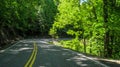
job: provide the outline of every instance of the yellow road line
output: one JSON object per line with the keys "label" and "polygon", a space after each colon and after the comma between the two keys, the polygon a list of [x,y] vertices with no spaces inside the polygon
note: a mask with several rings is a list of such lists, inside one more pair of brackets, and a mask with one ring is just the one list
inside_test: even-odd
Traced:
{"label": "yellow road line", "polygon": [[33,60],[31,62],[30,67],[32,67],[32,65],[33,65],[36,58],[37,52],[37,46],[35,46],[36,50],[35,54],[34,55]]}
{"label": "yellow road line", "polygon": [[29,60],[28,61],[25,65],[24,67],[32,67],[32,65],[33,65],[36,58],[37,52],[37,46],[35,42],[34,41],[34,45],[33,43],[34,47],[32,53],[30,56]]}
{"label": "yellow road line", "polygon": [[34,57],[35,49],[35,45],[34,43],[34,47],[31,55],[28,61],[25,65],[24,67],[28,67],[28,66],[32,60],[33,55]]}

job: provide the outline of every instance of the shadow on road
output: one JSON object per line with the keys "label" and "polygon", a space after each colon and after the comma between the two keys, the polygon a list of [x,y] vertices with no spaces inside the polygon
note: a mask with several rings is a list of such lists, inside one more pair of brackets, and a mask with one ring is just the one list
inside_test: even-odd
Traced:
{"label": "shadow on road", "polygon": [[[68,49],[65,49],[61,47],[53,45],[48,44],[47,42],[51,41],[51,39],[47,40],[48,39],[34,39],[30,40],[26,39],[28,40],[24,40],[20,42],[13,47],[10,47],[12,48],[6,50],[4,53],[0,54],[0,59],[1,59],[0,63],[0,67],[24,67],[22,66],[26,63],[30,56],[33,49],[33,43],[35,42],[37,44],[38,50],[36,59],[34,64],[33,67],[105,67],[105,66],[99,63],[94,61],[87,58],[84,54],[75,52]],[[113,62],[102,60],[98,59],[97,61],[99,61],[104,64],[108,65],[110,67],[120,67],[120,64]],[[11,61],[12,59],[12,63]]]}
{"label": "shadow on road", "polygon": [[29,56],[30,56],[33,49],[32,45],[33,46],[32,44],[34,43],[28,42],[23,41],[25,42],[21,42],[14,44],[15,45],[11,47],[2,51],[0,54],[0,59],[1,59],[0,63],[0,67],[23,67],[26,62],[29,58]]}
{"label": "shadow on road", "polygon": [[36,63],[35,63],[34,67],[105,67],[101,65],[97,63],[94,63],[96,62],[90,60],[90,59],[87,58],[82,55],[79,55],[75,52],[70,51],[72,50],[62,48],[54,45],[44,44],[46,43],[42,43],[37,45],[40,47],[38,51],[39,51],[37,55]]}

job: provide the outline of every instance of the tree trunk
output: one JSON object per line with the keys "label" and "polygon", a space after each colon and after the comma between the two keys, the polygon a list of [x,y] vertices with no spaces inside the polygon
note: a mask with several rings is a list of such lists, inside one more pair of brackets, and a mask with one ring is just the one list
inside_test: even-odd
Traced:
{"label": "tree trunk", "polygon": [[[109,15],[111,15],[113,13],[116,6],[116,0],[103,0],[103,8],[104,22],[105,33],[104,38],[104,56],[107,57],[111,57],[112,55],[111,51],[112,53],[112,46],[110,44],[110,38],[111,40],[112,41],[113,41],[110,36],[110,32],[112,31],[108,28],[108,19]],[[114,36],[111,37],[114,38]],[[110,21],[109,22],[110,24]],[[111,41],[111,43],[112,43],[112,42]]]}
{"label": "tree trunk", "polygon": [[90,54],[92,54],[92,50],[91,47],[92,49],[92,44],[90,44]]}
{"label": "tree trunk", "polygon": [[84,46],[84,53],[86,53],[86,41],[84,37],[83,41],[84,40],[83,42]]}
{"label": "tree trunk", "polygon": [[109,49],[108,51],[109,43],[109,37],[108,24],[108,0],[103,0],[103,14],[104,18],[103,16],[104,20],[104,26],[105,30],[104,39],[104,56],[107,57],[108,57],[108,53]]}

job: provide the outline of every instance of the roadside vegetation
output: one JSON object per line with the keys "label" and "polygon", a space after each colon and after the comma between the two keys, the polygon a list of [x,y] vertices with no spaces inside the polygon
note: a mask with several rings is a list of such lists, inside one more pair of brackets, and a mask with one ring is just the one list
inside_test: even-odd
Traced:
{"label": "roadside vegetation", "polygon": [[5,45],[20,39],[31,37],[36,37],[40,36],[38,37],[48,36],[48,32],[53,23],[54,19],[55,14],[56,16],[57,11],[57,7],[54,2],[53,0],[48,0],[50,1],[46,0],[2,0],[0,3],[0,47],[4,47]]}
{"label": "roadside vegetation", "polygon": [[91,54],[92,55],[96,55],[102,57],[107,57],[116,59],[120,59],[120,39],[120,23],[119,25],[120,20],[119,19],[120,15],[119,10],[120,12],[120,4],[119,0],[85,0],[81,2],[78,0],[59,0],[58,11],[57,15],[56,15],[54,23],[51,29],[50,30],[50,35],[51,35],[56,38],[59,38],[57,37],[61,36],[61,32],[63,32],[75,38],[72,40],[65,41],[61,41],[61,44],[65,47],[78,51]]}

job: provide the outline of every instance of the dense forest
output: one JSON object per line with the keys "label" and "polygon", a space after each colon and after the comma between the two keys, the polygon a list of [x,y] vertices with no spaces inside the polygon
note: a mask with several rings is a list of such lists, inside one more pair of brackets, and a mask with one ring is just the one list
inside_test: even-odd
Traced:
{"label": "dense forest", "polygon": [[54,21],[54,17],[58,11],[57,10],[57,6],[56,6],[54,1],[52,0],[4,0],[0,2],[0,45],[3,46],[5,46],[3,45],[12,41],[10,40],[15,40],[23,38],[26,38],[32,36],[39,36],[48,35],[49,30],[52,25]]}
{"label": "dense forest", "polygon": [[5,46],[3,45],[12,41],[10,40],[17,40],[17,38],[23,38],[31,36],[47,36],[52,35],[50,36],[54,38],[65,37],[70,37],[74,38],[72,40],[62,41],[61,42],[61,43],[63,47],[72,49],[78,51],[86,53],[93,55],[96,55],[102,57],[107,57],[116,59],[120,59],[120,48],[119,50],[120,44],[120,23],[119,25],[120,19],[119,20],[120,14],[120,0],[23,0],[4,0],[0,2],[0,43],[1,45],[0,46]]}

